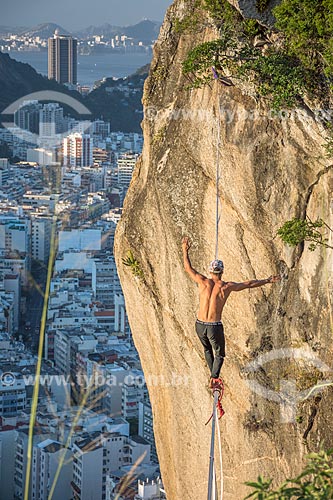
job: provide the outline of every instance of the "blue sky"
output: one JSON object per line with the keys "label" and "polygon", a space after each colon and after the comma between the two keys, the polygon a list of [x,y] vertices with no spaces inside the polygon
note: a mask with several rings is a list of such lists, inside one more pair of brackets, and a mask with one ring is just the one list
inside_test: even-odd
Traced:
{"label": "blue sky", "polygon": [[162,21],[167,7],[172,4],[172,0],[34,0],[30,1],[24,0],[16,0],[12,2],[7,1],[5,6],[3,0],[1,0],[1,11],[0,24],[4,26],[34,26],[41,23],[48,22],[53,22],[58,24],[69,30],[84,28],[90,25],[100,25],[106,22],[117,25],[123,25],[134,24],[145,18]]}

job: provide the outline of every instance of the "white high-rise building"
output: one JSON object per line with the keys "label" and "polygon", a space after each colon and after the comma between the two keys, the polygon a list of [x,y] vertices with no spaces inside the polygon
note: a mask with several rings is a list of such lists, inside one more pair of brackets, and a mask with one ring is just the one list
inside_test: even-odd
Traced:
{"label": "white high-rise building", "polygon": [[88,252],[94,250],[101,250],[101,234],[102,234],[100,229],[72,229],[69,231],[59,231],[59,251],[62,252],[69,250],[78,250]]}
{"label": "white high-rise building", "polygon": [[106,258],[94,259],[92,267],[92,287],[95,299],[103,304],[107,308],[114,308],[115,298],[115,292],[119,290],[117,286],[119,281],[117,274],[116,265],[113,257],[108,257]]}
{"label": "white high-rise building", "polygon": [[60,107],[58,103],[49,103],[44,105],[42,109],[39,112],[39,135],[43,138],[54,138],[55,135],[62,133],[63,129],[63,108]]}
{"label": "white high-rise building", "polygon": [[66,137],[63,141],[63,156],[64,166],[73,167],[87,167],[93,165],[93,145],[89,134],[73,133]]}
{"label": "white high-rise building", "polygon": [[137,154],[124,154],[118,158],[117,164],[118,168],[118,184],[127,189],[130,183],[138,156]]}
{"label": "white high-rise building", "polygon": [[2,374],[2,379],[0,382],[0,417],[8,417],[17,416],[21,412],[25,410],[26,404],[26,387],[24,382],[22,378],[15,378],[15,375],[8,372],[8,374]]}
{"label": "white high-rise building", "polygon": [[5,215],[0,217],[0,249],[3,249],[8,255],[12,252],[22,253],[30,255],[31,222],[27,219],[12,217]]}
{"label": "white high-rise building", "polygon": [[6,158],[0,158],[0,188],[2,188],[6,186],[9,180],[9,160]]}
{"label": "white high-rise building", "polygon": [[[51,439],[47,439],[33,447],[33,461],[31,478],[32,496],[33,500],[48,500],[51,488],[55,482],[55,488],[52,495],[52,499],[57,500],[71,500],[71,485],[73,464],[71,458],[72,453],[60,443]],[[63,460],[60,472],[59,477],[56,476],[59,463]]]}
{"label": "white high-rise building", "polygon": [[147,397],[148,393],[146,385],[143,382],[144,378],[143,373],[139,370],[132,370],[128,379],[132,378],[133,382],[129,380],[123,384],[122,389],[122,416],[126,419],[139,419],[139,402],[144,400]]}
{"label": "white high-rise building", "polygon": [[106,492],[108,475],[113,471],[119,470],[124,465],[132,466],[138,459],[144,464],[150,463],[150,445],[143,439],[138,436],[129,437],[115,433],[104,433],[94,432],[86,435],[75,441],[72,448],[74,456],[73,461],[73,469],[72,494],[74,500],[92,500],[90,499],[106,500]]}
{"label": "white high-rise building", "polygon": [[41,261],[47,264],[50,252],[51,231],[52,225],[52,221],[51,217],[39,216],[37,217],[32,217],[31,222],[32,229],[31,248],[32,254],[32,258]]}
{"label": "white high-rise building", "polygon": [[40,165],[49,165],[55,162],[56,158],[56,154],[55,150],[48,150],[44,148],[36,148],[32,149],[32,148],[27,150],[27,161],[30,162],[37,163]]}

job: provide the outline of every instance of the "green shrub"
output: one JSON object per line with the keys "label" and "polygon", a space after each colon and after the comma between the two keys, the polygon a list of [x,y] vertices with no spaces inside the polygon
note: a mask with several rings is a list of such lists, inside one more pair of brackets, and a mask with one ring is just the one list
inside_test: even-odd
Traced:
{"label": "green shrub", "polygon": [[258,12],[262,13],[267,9],[270,2],[270,0],[257,0],[256,3],[256,7],[258,11]]}
{"label": "green shrub", "polygon": [[202,19],[202,11],[200,10],[201,6],[201,0],[193,0],[189,2],[187,11],[190,11],[184,18],[180,19],[176,18],[174,22],[174,28],[175,32],[181,34],[185,32],[191,33],[195,31],[201,23]]}
{"label": "green shrub", "polygon": [[213,65],[218,71],[226,67],[233,77],[254,82],[260,95],[272,98],[272,107],[277,110],[286,107],[291,107],[295,105],[300,97],[306,92],[306,83],[309,76],[297,59],[282,53],[271,51],[271,53],[265,56],[258,50],[249,45],[239,46],[232,38],[225,33],[221,39],[204,43],[191,50],[183,64],[183,73],[189,76],[192,88],[200,87],[214,80],[211,69]]}
{"label": "green shrub", "polygon": [[195,88],[200,87],[213,80],[213,75],[211,70],[212,66],[220,68],[222,63],[225,62],[228,57],[231,58],[227,54],[228,50],[235,49],[235,45],[231,38],[231,37],[226,36],[221,39],[204,43],[196,47],[190,51],[186,59],[183,63],[183,70],[184,74],[189,76],[191,80],[191,86]]}
{"label": "green shrub", "polygon": [[259,24],[255,19],[250,18],[248,19],[244,19],[242,25],[242,31],[246,37],[251,38],[262,33],[262,28]]}
{"label": "green shrub", "polygon": [[306,68],[318,71],[323,71],[327,77],[333,77],[333,0],[283,0],[273,11],[276,18],[276,27],[282,31],[286,38],[287,47],[290,54],[299,58]]}
{"label": "green shrub", "polygon": [[133,275],[141,281],[144,279],[144,274],[141,268],[141,266],[139,262],[134,256],[132,251],[128,250],[126,258],[122,259],[123,264],[131,269]]}
{"label": "green shrub", "polygon": [[326,142],[325,141],[324,147],[326,150],[326,157],[328,158],[332,158],[333,156],[333,141],[332,130],[330,130],[330,134],[332,134],[325,138]]}
{"label": "green shrub", "polygon": [[242,21],[242,17],[238,10],[234,7],[226,0],[203,0],[203,6],[210,14],[216,22],[235,27],[235,25]]}
{"label": "green shrub", "polygon": [[[226,69],[231,78],[250,81],[256,86],[259,95],[271,99],[273,110],[295,107],[306,94],[322,96],[327,94],[328,85],[323,76],[325,71],[326,78],[333,75],[333,0],[284,0],[274,10],[277,20],[277,25],[285,34],[285,46],[264,51],[254,48],[252,41],[255,35],[265,35],[265,29],[254,19],[243,19],[239,12],[225,0],[202,0],[204,6],[216,21],[220,29],[221,39],[202,44],[191,50],[183,64],[183,71],[190,81],[189,88],[199,88],[213,81],[212,65],[220,72]],[[269,4],[269,0],[257,0],[257,9],[263,11]]]}
{"label": "green shrub", "polygon": [[333,498],[333,448],[327,451],[321,451],[318,453],[312,453],[308,455],[308,462],[302,473],[295,478],[286,480],[279,488],[273,489],[271,479],[265,479],[260,476],[256,482],[245,483],[254,489],[245,499],[262,500],[328,500]]}
{"label": "green shrub", "polygon": [[256,82],[259,94],[262,96],[272,97],[272,108],[276,110],[286,107],[289,108],[294,106],[298,102],[299,98],[306,92],[308,75],[297,59],[282,52],[276,52],[272,50],[270,53],[264,56],[258,51],[257,57],[245,61],[239,68],[238,73],[240,77],[245,77]]}
{"label": "green shrub", "polygon": [[294,217],[292,220],[288,221],[279,229],[277,234],[281,237],[282,240],[290,246],[295,246],[306,241],[311,243],[309,248],[312,252],[319,246],[323,246],[327,248],[333,248],[333,247],[327,244],[328,239],[326,233],[333,230],[321,219],[318,219],[314,222],[309,219],[303,220]]}

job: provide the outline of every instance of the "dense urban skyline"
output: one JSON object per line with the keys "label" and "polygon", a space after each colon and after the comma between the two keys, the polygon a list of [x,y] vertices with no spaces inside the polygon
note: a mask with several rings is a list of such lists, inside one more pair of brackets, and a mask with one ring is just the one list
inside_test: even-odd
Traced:
{"label": "dense urban skyline", "polygon": [[1,25],[14,26],[24,26],[31,27],[41,23],[52,22],[59,24],[69,31],[84,28],[90,25],[100,25],[107,22],[114,25],[125,25],[134,24],[145,18],[162,21],[167,7],[172,4],[172,0],[139,0],[98,0],[93,5],[86,0],[82,1],[76,0],[69,2],[66,0],[58,0],[55,9],[55,4],[49,0],[35,0],[32,9],[31,4],[22,0],[18,0],[15,4],[15,8],[12,3],[2,7]]}

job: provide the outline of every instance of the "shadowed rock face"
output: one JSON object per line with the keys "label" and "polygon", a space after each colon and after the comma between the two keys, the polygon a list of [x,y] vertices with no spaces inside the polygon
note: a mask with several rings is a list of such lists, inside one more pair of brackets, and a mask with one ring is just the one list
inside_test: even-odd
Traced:
{"label": "shadowed rock face", "polygon": [[[125,203],[124,215],[117,228],[115,251],[133,336],[140,355],[152,402],[157,447],[168,500],[201,500],[206,498],[209,457],[210,427],[204,425],[212,410],[212,399],[206,387],[209,376],[201,346],[194,329],[198,301],[196,285],[191,282],[183,270],[180,244],[183,235],[189,235],[193,243],[190,253],[194,267],[204,274],[215,250],[215,226],[217,131],[220,119],[221,139],[220,149],[222,214],[220,223],[219,256],[225,262],[225,280],[240,281],[282,273],[282,283],[233,294],[226,305],[223,318],[227,343],[225,363],[222,372],[226,387],[224,402],[226,413],[220,424],[223,451],[225,500],[241,500],[249,490],[243,483],[260,475],[273,477],[277,481],[298,473],[308,450],[317,450],[320,442],[332,447],[331,421],[332,389],[326,388],[318,399],[282,406],[283,396],[275,395],[296,382],[296,391],[306,390],[315,384],[320,374],[308,360],[294,360],[289,357],[308,353],[332,366],[332,288],[333,280],[332,251],[323,249],[310,252],[307,247],[292,250],[284,246],[275,233],[291,217],[321,217],[333,226],[333,208],[330,204],[333,185],[332,163],[325,158],[324,144],[325,132],[308,106],[289,119],[273,116],[266,101],[258,101],[237,87],[226,87],[216,82],[213,86],[191,91],[185,89],[187,83],[181,73],[181,64],[189,49],[202,42],[217,37],[214,29],[206,26],[203,32],[176,34],[173,28],[175,18],[181,18],[186,11],[186,3],[178,0],[168,11],[155,51],[150,77],[146,83],[144,97],[146,112],[143,124],[145,145],[142,157],[137,165]],[[121,260],[130,248],[139,262],[144,275],[143,282],[137,281]],[[251,379],[270,391],[272,401],[252,391],[248,383]],[[263,353],[271,354],[253,374],[244,368]],[[308,423],[315,404],[317,411],[312,427]],[[280,348],[292,349],[281,354]],[[331,378],[325,372],[321,378]]]}
{"label": "shadowed rock face", "polygon": [[[277,5],[282,2],[279,0],[267,0],[266,2],[262,0],[228,0],[230,4],[231,4],[235,7],[241,12],[244,17],[250,18],[254,18],[264,24],[271,27],[274,23],[274,17],[272,13],[272,9]],[[261,4],[263,7],[259,8]],[[266,7],[263,6],[266,4]]]}

